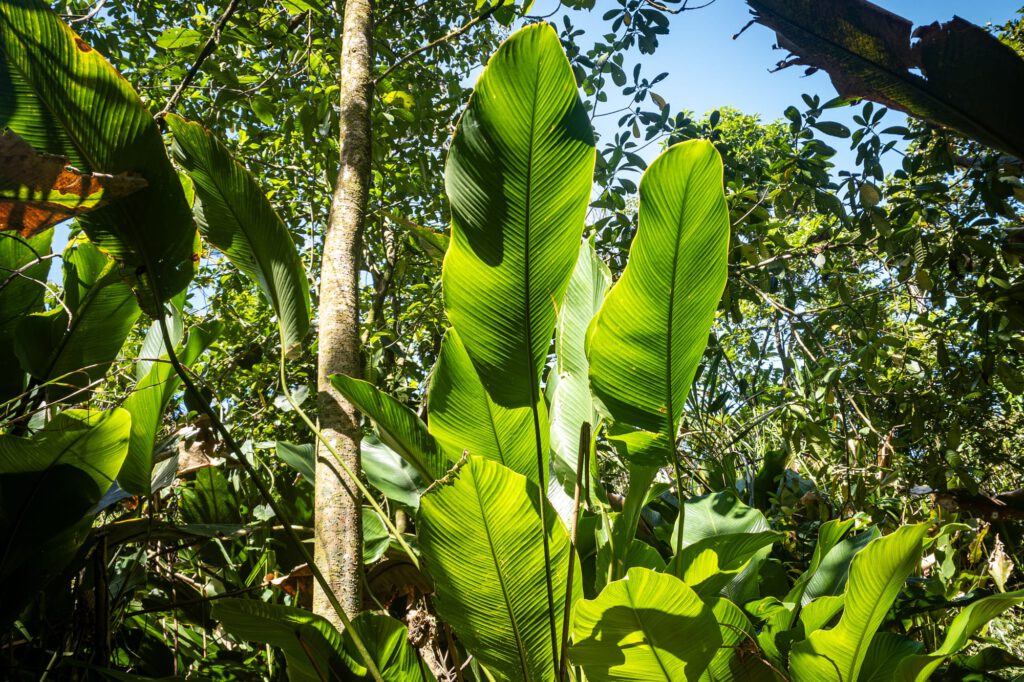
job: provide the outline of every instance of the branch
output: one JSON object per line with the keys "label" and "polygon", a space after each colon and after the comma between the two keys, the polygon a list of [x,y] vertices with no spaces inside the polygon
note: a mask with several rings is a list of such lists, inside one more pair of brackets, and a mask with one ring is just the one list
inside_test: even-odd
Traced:
{"label": "branch", "polygon": [[225,10],[217,22],[211,35],[204,45],[192,66],[184,78],[161,111],[157,113],[155,117],[162,127],[164,115],[174,111],[178,102],[184,91],[196,77],[202,65],[219,44],[222,30],[237,8],[239,0],[230,0]]}
{"label": "branch", "polygon": [[688,6],[689,0],[684,0],[683,5],[678,8],[670,8],[660,2],[656,2],[655,0],[645,0],[646,4],[658,10],[672,14],[679,14],[686,11],[691,11],[704,8],[709,6],[715,2],[715,0],[710,0],[700,5],[693,7]]}
{"label": "branch", "polygon": [[70,24],[85,23],[89,21],[99,13],[105,4],[106,0],[99,0],[95,6],[85,15],[70,19],[68,23]]}
{"label": "branch", "polygon": [[429,50],[443,43],[462,35],[478,24],[485,20],[497,10],[505,5],[506,0],[498,0],[497,2],[459,28],[406,54],[389,67],[373,81],[375,86],[399,67],[417,55]]}

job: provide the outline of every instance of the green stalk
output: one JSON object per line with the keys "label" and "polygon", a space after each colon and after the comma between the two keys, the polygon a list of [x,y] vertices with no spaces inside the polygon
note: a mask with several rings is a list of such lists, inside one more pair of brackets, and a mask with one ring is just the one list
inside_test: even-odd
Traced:
{"label": "green stalk", "polygon": [[331,454],[336,462],[354,482],[360,492],[374,510],[383,520],[387,528],[418,570],[420,561],[411,548],[403,538],[400,532],[391,520],[389,515],[385,513],[368,489],[362,482],[360,478],[354,475],[351,469],[335,449],[324,436],[315,423],[293,398],[287,386],[285,367],[285,359],[283,353],[280,357],[280,379],[283,393],[288,403],[313,433],[317,439]]}

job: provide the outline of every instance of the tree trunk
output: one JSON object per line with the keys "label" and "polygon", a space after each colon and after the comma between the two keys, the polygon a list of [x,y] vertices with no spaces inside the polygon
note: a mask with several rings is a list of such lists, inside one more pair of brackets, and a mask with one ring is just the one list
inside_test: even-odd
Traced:
{"label": "tree trunk", "polygon": [[[372,0],[349,0],[345,3],[340,76],[340,168],[332,199],[324,245],[320,288],[318,377],[320,430],[355,475],[360,475],[359,456],[360,425],[357,410],[330,386],[329,376],[339,373],[355,376],[360,375],[358,308],[360,246],[370,181],[371,159],[370,109],[373,89]],[[317,445],[315,531],[315,559],[347,614],[353,618],[361,608],[362,551],[360,497],[348,475],[340,468],[326,447]],[[340,622],[325,594],[318,587],[314,589],[313,610],[340,627]]]}

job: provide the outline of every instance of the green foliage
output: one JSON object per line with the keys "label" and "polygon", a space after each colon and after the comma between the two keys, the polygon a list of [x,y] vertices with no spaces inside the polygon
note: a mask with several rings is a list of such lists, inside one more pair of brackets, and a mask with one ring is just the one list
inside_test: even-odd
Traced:
{"label": "green foliage", "polygon": [[672,459],[678,423],[725,282],[728,221],[724,197],[720,189],[722,167],[720,157],[711,144],[693,140],[670,148],[646,171],[640,185],[640,226],[630,252],[630,261],[592,322],[586,338],[592,390],[615,424],[609,437],[624,444],[629,460],[638,464],[661,465]]}
{"label": "green foliage", "polygon": [[631,568],[624,579],[609,584],[595,600],[585,600],[579,603],[574,613],[574,642],[571,652],[572,660],[582,666],[589,680],[600,682],[615,680],[698,680],[722,643],[713,611],[687,584],[672,576],[640,568]]}
{"label": "green foliage", "polygon": [[[432,487],[422,499],[418,516],[418,538],[424,555],[425,567],[435,584],[438,613],[450,623],[473,655],[503,680],[547,680],[553,678],[559,658],[557,639],[562,631],[563,611],[551,612],[552,602],[560,606],[566,601],[567,570],[579,575],[578,561],[570,555],[569,537],[559,517],[550,508],[542,515],[536,506],[537,486],[521,475],[489,459],[470,455],[467,461]],[[579,580],[573,583],[570,603],[582,596]],[[547,580],[553,588],[553,600],[548,597]],[[548,553],[540,538],[547,537]]]}
{"label": "green foliage", "polygon": [[[528,407],[535,410],[542,399],[538,387],[556,320],[556,308],[560,305],[576,262],[591,183],[594,153],[592,132],[577,92],[576,84],[552,27],[538,24],[520,31],[499,49],[478,82],[452,143],[446,170],[446,188],[452,208],[452,240],[444,261],[443,288],[446,311],[492,400],[505,408]],[[536,439],[540,439],[539,417],[535,417]]]}
{"label": "green foliage", "polygon": [[172,114],[164,118],[174,137],[174,158],[188,173],[193,182],[199,202],[196,211],[197,221],[204,238],[226,255],[236,267],[257,283],[271,305],[278,319],[284,355],[295,355],[308,332],[310,309],[309,288],[303,267],[290,234],[259,187],[254,177],[245,170],[210,132],[199,125]]}
{"label": "green foliage", "polygon": [[[45,278],[49,268],[49,263],[41,259],[49,255],[53,231],[47,230],[29,238],[12,237],[9,233],[0,234],[0,272],[7,273],[24,272],[25,278],[8,274],[4,276],[3,285],[0,289],[0,353],[6,358],[12,358],[17,340],[16,326],[21,319],[33,313],[42,311],[45,289],[36,283]],[[0,399],[5,402],[17,398],[26,387],[24,373],[15,362],[5,362],[0,365]]]}
{"label": "green foliage", "polygon": [[345,651],[342,637],[326,619],[301,609],[242,599],[222,599],[214,605],[212,614],[228,632],[244,640],[274,645],[284,652],[291,682],[320,682],[326,679],[345,679],[348,675],[343,659]]}
{"label": "green foliage", "polygon": [[[477,373],[457,331],[450,328],[444,335],[436,363],[432,371],[427,400],[430,418],[429,432],[451,456],[459,457],[464,452],[493,459],[537,483],[537,444],[521,436],[534,428],[534,414],[530,407],[507,408],[496,403],[487,392]],[[545,434],[541,433],[541,446],[546,442]],[[537,409],[543,416],[544,412],[542,402]]]}
{"label": "green foliage", "polygon": [[[203,5],[125,0],[93,13],[85,0],[55,2],[82,39],[36,2],[10,0],[0,10],[0,120],[73,178],[119,173],[147,186],[78,219],[64,254],[50,254],[51,230],[27,238],[14,218],[0,235],[0,347],[10,360],[0,374],[0,612],[0,676],[12,679],[100,674],[119,679],[367,679],[374,664],[384,680],[517,679],[872,680],[998,678],[1020,662],[1018,493],[1021,443],[1020,168],[1011,159],[918,123],[889,126],[882,106],[860,104],[851,123],[828,120],[845,101],[808,96],[773,123],[724,108],[696,118],[656,92],[667,75],[645,71],[670,25],[672,3],[623,2],[601,10],[602,32],[583,32],[573,23],[590,2],[563,3],[553,21],[513,33],[485,67],[446,156],[445,141],[469,93],[467,84],[504,29],[532,4],[442,3],[424,10],[381,1],[377,5],[373,172],[359,274],[363,375],[332,380],[369,420],[360,458],[379,512],[362,507],[365,609],[343,635],[307,610],[312,581],[295,542],[314,535],[314,449],[292,400],[314,419],[315,343],[306,343],[337,152],[338,16],[320,2],[237,3],[229,13]],[[165,115],[184,174],[174,178],[155,124],[128,81],[156,108],[181,84],[201,50],[209,53],[179,94],[177,109],[206,126]],[[195,269],[191,203],[211,248]],[[423,42],[495,9],[468,29],[413,55]],[[836,140],[857,153],[851,168],[835,169]],[[201,396],[182,392],[170,349]],[[1019,24],[1009,24],[1003,42],[1019,47]],[[936,491],[931,499],[907,493],[925,481]],[[49,274],[49,259],[62,259],[64,279]],[[220,424],[242,443],[234,449],[221,438]],[[138,325],[139,305],[158,322]]]}
{"label": "green foliage", "polygon": [[853,680],[857,679],[871,641],[907,578],[919,564],[923,540],[928,526],[921,524],[902,528],[893,534],[879,539],[872,543],[853,560],[846,589],[842,617],[834,629],[812,631],[806,640],[794,645],[791,656],[791,669],[796,680]]}
{"label": "green foliage", "polygon": [[[123,405],[132,417],[131,437],[128,455],[118,477],[118,484],[128,492],[139,495],[147,495],[151,490],[152,460],[156,437],[164,414],[180,384],[180,380],[164,354],[151,363],[151,367],[137,383]],[[205,326],[196,325],[189,332],[187,341],[176,352],[181,363],[186,367],[191,366],[219,334],[221,325],[215,323]]]}
{"label": "green foliage", "polygon": [[154,283],[165,298],[184,290],[193,275],[194,225],[181,187],[167,157],[156,123],[126,80],[100,54],[78,36],[39,0],[12,0],[4,3],[0,16],[0,73],[6,94],[0,105],[0,128],[10,128],[39,152],[63,155],[78,169],[112,174],[129,172],[145,178],[146,187],[82,218],[81,223],[92,240],[121,264],[121,275],[136,289],[141,307],[156,312]]}
{"label": "green foliage", "polygon": [[[580,429],[584,423],[590,424],[592,433],[597,432],[601,419],[589,387],[589,365],[585,350],[586,331],[591,320],[600,308],[611,282],[610,270],[597,255],[591,240],[586,240],[581,245],[578,260],[569,283],[555,329],[555,362],[548,376],[546,392],[550,408],[550,445],[553,473],[570,494],[575,484],[580,444]],[[597,472],[596,463],[590,470]]]}
{"label": "green foliage", "polygon": [[140,312],[131,290],[119,276],[115,262],[86,240],[72,240],[66,248],[64,255],[64,304],[45,312],[33,313],[20,320],[16,328],[15,353],[22,366],[36,381],[47,386],[46,395],[51,400],[59,400],[93,388],[102,378],[117,356]]}
{"label": "green foliage", "polygon": [[0,436],[0,562],[0,624],[8,625],[46,582],[65,568],[85,539],[92,521],[93,509],[113,483],[127,454],[131,421],[127,412],[117,409],[106,412],[63,411],[33,437],[25,438],[7,434]]}
{"label": "green foliage", "polygon": [[950,626],[943,643],[935,652],[927,655],[914,654],[901,659],[894,679],[921,682],[928,679],[948,657],[957,653],[965,647],[971,637],[975,636],[978,631],[1006,610],[1024,601],[1024,590],[1011,593],[991,595],[967,606],[954,620]]}
{"label": "green foliage", "polygon": [[431,481],[443,475],[450,464],[445,458],[423,423],[412,411],[393,398],[366,382],[341,375],[336,375],[331,378],[332,386],[377,423],[382,441],[405,459],[426,480]]}

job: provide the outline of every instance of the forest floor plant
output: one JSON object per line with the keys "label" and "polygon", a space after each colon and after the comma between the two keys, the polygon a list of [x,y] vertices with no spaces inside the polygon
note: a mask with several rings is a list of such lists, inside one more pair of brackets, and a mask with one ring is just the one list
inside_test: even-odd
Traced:
{"label": "forest floor plant", "polygon": [[[586,229],[595,165],[594,135],[569,62],[553,27],[539,22],[511,35],[488,62],[454,134],[444,177],[453,221],[441,276],[448,328],[430,377],[422,416],[365,380],[334,374],[330,384],[372,421],[379,441],[368,441],[364,464],[377,446],[395,457],[360,490],[383,531],[382,556],[391,542],[416,579],[429,584],[419,602],[451,631],[443,643],[458,679],[531,681],[692,680],[924,680],[951,663],[985,675],[987,663],[960,655],[988,622],[1024,600],[1024,591],[973,595],[945,630],[942,643],[926,652],[911,615],[895,610],[927,551],[946,543],[960,526],[916,522],[886,535],[856,518],[823,522],[806,568],[796,577],[771,573],[770,552],[785,536],[733,489],[686,499],[677,444],[684,408],[726,285],[731,232],[720,155],[711,141],[693,139],[666,147],[639,182],[638,227],[625,269],[614,284]],[[23,173],[2,200],[20,209],[4,215],[0,259],[10,272],[31,273],[49,251],[53,215],[79,215],[84,237],[71,240],[64,254],[64,299],[47,309],[39,290],[0,287],[1,342],[19,366],[3,370],[4,432],[0,437],[0,625],[22,628],[39,607],[31,598],[85,553],[103,558],[111,536],[89,534],[95,517],[131,494],[150,495],[159,476],[153,452],[163,413],[180,384],[215,429],[321,587],[333,595],[290,519],[290,510],[260,477],[258,459],[233,437],[190,367],[218,333],[217,325],[195,325],[185,333],[182,307],[201,236],[258,285],[276,315],[281,343],[280,379],[286,402],[319,441],[345,466],[288,387],[287,357],[310,330],[310,301],[305,272],[291,237],[257,182],[210,132],[171,113],[164,117],[181,180],[166,153],[157,124],[115,69],[39,2],[21,0],[0,4],[0,73],[14,86],[0,110],[5,142],[23,150],[20,159],[78,178],[77,195]],[[382,608],[350,615],[332,598],[343,631],[298,605],[294,594],[284,603],[219,595],[209,613],[230,639],[279,648],[291,680],[373,679],[397,682],[438,679],[402,621]],[[122,407],[89,411],[61,406],[102,381],[142,311],[156,320],[142,344],[133,391]],[[617,501],[604,489],[599,451],[614,453],[628,468],[628,492]],[[185,506],[224,505],[228,486],[210,472],[211,502],[194,490]],[[192,534],[225,541],[226,529],[194,523]],[[102,663],[92,668],[119,680],[133,678]],[[412,515],[409,524],[391,520],[394,507]],[[312,473],[312,461],[296,454],[295,466]]]}

